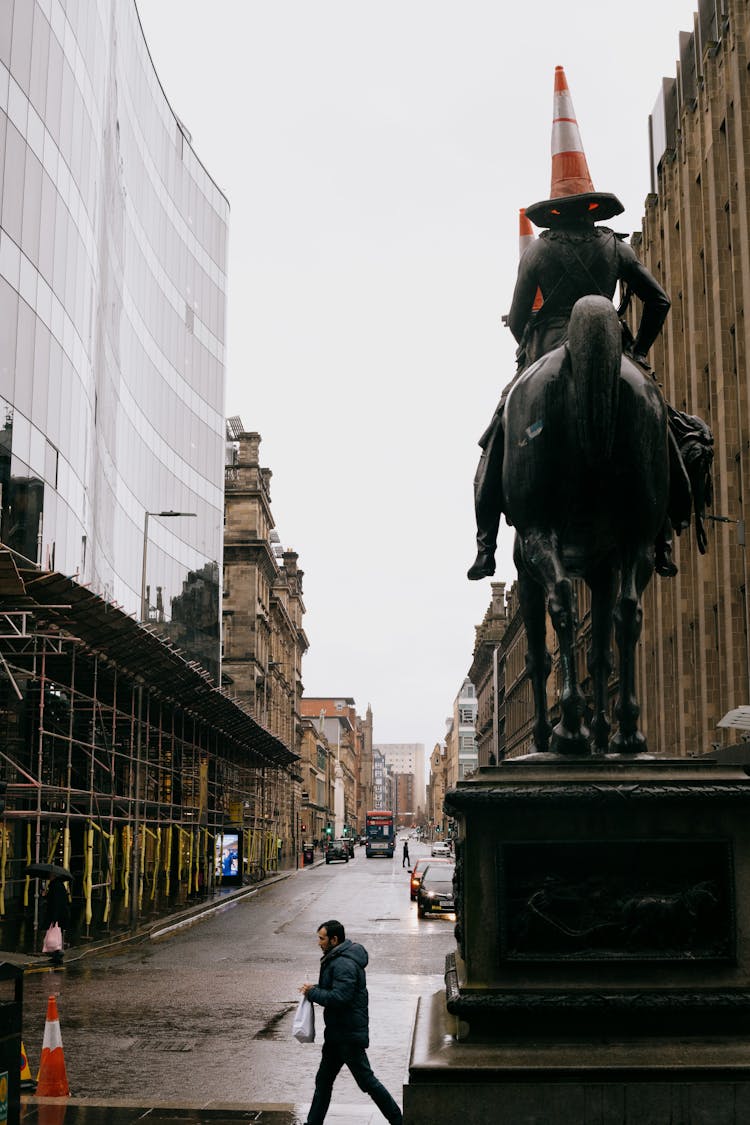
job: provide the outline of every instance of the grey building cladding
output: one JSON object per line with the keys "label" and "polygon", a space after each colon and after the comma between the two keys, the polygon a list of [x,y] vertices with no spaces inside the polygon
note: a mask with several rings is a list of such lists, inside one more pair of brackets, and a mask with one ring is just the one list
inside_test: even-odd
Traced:
{"label": "grey building cladding", "polygon": [[[223,520],[224,364],[228,204],[196,156],[185,130],[170,107],[151,62],[133,0],[3,0],[0,9],[0,482],[2,493],[0,539],[27,561],[70,575],[139,617],[142,591],[148,618],[217,676],[219,654],[219,584]],[[152,518],[148,527],[148,568],[143,592],[141,571],[146,512],[191,512],[190,518]]]}

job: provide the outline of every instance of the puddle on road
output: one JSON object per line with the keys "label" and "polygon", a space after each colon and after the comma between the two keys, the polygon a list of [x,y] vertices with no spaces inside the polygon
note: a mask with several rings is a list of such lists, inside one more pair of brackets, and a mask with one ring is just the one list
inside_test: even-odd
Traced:
{"label": "puddle on road", "polygon": [[156,1038],[151,1036],[134,1039],[130,1045],[130,1049],[135,1050],[173,1052],[184,1052],[194,1050],[197,1040],[180,1040],[172,1038]]}
{"label": "puddle on road", "polygon": [[284,1018],[297,1006],[296,1002],[287,1005],[268,1020],[265,1024],[253,1037],[254,1040],[270,1040],[288,1038],[287,1034],[282,1035],[279,1029],[279,1025]]}

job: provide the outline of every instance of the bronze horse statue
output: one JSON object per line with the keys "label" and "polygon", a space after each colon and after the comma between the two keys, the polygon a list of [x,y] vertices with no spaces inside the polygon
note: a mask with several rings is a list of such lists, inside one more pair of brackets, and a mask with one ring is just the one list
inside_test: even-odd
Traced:
{"label": "bronze horse statue", "polygon": [[[519,601],[528,639],[527,665],[535,701],[534,750],[566,755],[647,752],[647,745],[638,723],[640,710],[635,693],[635,651],[642,624],[641,598],[654,570],[654,542],[667,514],[669,496],[668,409],[654,380],[622,350],[622,326],[610,299],[587,295],[576,302],[570,318],[567,342],[538,359],[515,382],[506,403],[502,485],[507,521],[516,528],[514,559],[518,572]],[[591,641],[587,662],[594,692],[590,731],[576,669],[576,613],[573,578],[583,579],[591,590]],[[546,684],[552,661],[545,644],[545,609],[549,612],[559,645],[562,686],[559,722],[552,731],[547,717]],[[619,690],[615,708],[618,729],[611,741],[607,685],[613,665],[611,638],[613,625],[619,656]]]}

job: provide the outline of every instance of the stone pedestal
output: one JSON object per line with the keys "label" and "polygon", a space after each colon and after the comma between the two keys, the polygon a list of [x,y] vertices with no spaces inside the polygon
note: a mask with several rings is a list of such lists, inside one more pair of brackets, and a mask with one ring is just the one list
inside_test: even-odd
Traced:
{"label": "stone pedestal", "polygon": [[[457,821],[457,952],[448,959],[445,994],[424,999],[418,1014],[405,1099],[406,1121],[477,1122],[501,1107],[503,1123],[556,1122],[702,1121],[697,1109],[706,1086],[715,1124],[750,1119],[733,1115],[739,1089],[746,1101],[750,1080],[750,781],[741,767],[691,759],[550,761],[529,758],[485,769],[446,795],[446,809]],[[558,1097],[575,1108],[566,1115],[554,1100]]]}

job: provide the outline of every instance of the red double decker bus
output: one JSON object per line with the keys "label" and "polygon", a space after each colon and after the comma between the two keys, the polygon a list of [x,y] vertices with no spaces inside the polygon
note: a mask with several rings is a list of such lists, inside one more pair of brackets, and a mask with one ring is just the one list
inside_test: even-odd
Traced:
{"label": "red double decker bus", "polygon": [[394,817],[392,811],[382,810],[371,810],[366,812],[365,820],[366,828],[366,858],[381,857],[393,858],[395,847]]}

